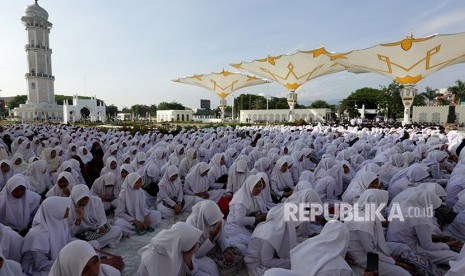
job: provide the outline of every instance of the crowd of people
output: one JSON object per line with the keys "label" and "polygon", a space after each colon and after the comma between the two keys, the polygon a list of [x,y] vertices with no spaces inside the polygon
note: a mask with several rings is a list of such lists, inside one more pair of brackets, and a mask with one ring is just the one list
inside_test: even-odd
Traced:
{"label": "crowd of people", "polygon": [[[465,160],[465,138],[457,130],[446,133],[438,127],[334,126],[318,124],[303,126],[283,126],[225,127],[183,130],[171,133],[162,133],[156,130],[143,134],[115,129],[104,131],[94,128],[44,124],[28,124],[4,126],[0,132],[0,275],[120,275],[120,271],[100,257],[98,251],[104,247],[116,248],[122,239],[132,235],[149,235],[160,227],[162,220],[184,214],[188,215],[185,222],[178,222],[156,234],[149,244],[139,250],[141,262],[136,275],[217,275],[236,266],[245,266],[249,275],[352,275],[358,273],[365,275],[465,275],[465,252],[462,248],[465,237]],[[367,204],[388,207],[381,211],[385,218],[399,206],[401,211],[413,208],[423,211],[434,210],[433,216],[406,216],[404,220],[388,221],[380,218],[364,221],[332,220],[319,215],[312,221],[285,219],[287,204],[315,204],[336,206],[336,202],[351,204],[361,213],[368,214]],[[376,255],[373,271],[372,255]]]}

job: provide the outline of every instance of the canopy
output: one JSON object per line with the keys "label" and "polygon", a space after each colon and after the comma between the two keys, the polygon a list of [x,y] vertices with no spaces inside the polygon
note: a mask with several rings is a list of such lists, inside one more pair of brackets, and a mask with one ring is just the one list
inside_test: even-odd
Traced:
{"label": "canopy", "polygon": [[183,83],[195,85],[209,90],[213,92],[218,95],[221,99],[225,99],[228,95],[235,91],[245,87],[266,83],[269,82],[251,75],[246,75],[238,73],[231,72],[223,70],[221,73],[201,74],[200,75],[194,74],[192,77],[180,78],[172,81]]}
{"label": "canopy", "polygon": [[[367,49],[357,50],[345,53],[329,54],[332,60],[344,66],[351,72],[358,73],[375,72],[389,77],[399,83],[407,85],[415,84],[427,76],[447,66],[463,62],[465,61],[465,33],[457,33],[459,34],[439,35],[435,35],[419,38],[414,38],[412,34],[400,41],[388,43],[380,44]],[[349,68],[358,68],[353,70]]]}
{"label": "canopy", "polygon": [[289,55],[269,56],[262,59],[257,59],[251,62],[243,62],[236,64],[231,64],[231,66],[244,72],[249,72],[280,83],[290,90],[296,90],[302,85],[312,79],[333,73],[345,70],[345,67],[339,65],[331,60],[326,49],[324,47],[307,51],[299,51],[293,54]]}

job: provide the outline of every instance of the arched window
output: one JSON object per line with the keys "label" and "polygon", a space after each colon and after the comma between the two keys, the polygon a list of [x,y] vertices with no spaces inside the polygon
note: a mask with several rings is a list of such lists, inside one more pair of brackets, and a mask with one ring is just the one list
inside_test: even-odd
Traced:
{"label": "arched window", "polygon": [[36,86],[35,82],[32,82],[31,84],[31,88],[34,89],[36,88]]}

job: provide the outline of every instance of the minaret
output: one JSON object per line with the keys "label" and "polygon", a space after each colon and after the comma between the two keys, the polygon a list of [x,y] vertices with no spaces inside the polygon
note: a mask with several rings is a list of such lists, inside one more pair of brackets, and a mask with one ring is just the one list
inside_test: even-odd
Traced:
{"label": "minaret", "polygon": [[49,36],[52,25],[48,20],[48,15],[47,11],[38,5],[37,0],[35,0],[35,4],[26,7],[25,14],[21,19],[26,28],[28,39],[25,48],[27,55],[27,59],[28,73],[25,74],[28,87],[28,95],[27,104],[54,104],[55,100],[54,95],[54,77],[52,73],[51,58],[52,50],[50,49]]}

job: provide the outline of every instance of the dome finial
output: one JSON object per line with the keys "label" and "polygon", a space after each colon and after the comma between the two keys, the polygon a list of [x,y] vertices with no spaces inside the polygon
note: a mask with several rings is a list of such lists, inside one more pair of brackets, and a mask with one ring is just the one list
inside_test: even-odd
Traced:
{"label": "dome finial", "polygon": [[38,5],[38,0],[35,0],[35,4]]}

